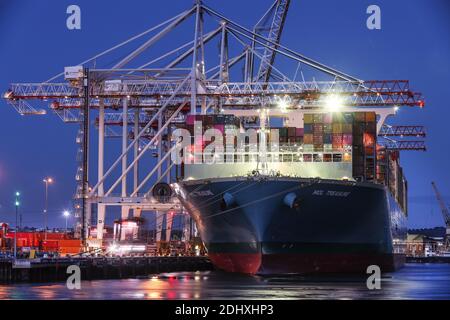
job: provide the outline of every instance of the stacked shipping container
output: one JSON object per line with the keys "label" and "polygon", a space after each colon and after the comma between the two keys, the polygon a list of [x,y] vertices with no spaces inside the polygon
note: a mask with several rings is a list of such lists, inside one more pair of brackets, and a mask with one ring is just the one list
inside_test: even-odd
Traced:
{"label": "stacked shipping container", "polygon": [[[193,138],[197,128],[197,130],[203,135],[207,129],[218,129],[223,135],[229,129],[233,130],[240,127],[240,119],[232,115],[218,115],[188,115],[186,118],[186,124],[185,128],[190,132]],[[196,143],[203,149],[205,146],[207,144],[200,139],[197,139],[197,141],[193,141]]]}
{"label": "stacked shipping container", "polygon": [[376,159],[376,116],[375,112],[354,112],[353,131],[353,177],[371,181],[375,179]]}
{"label": "stacked shipping container", "polygon": [[[287,144],[285,143],[294,144],[302,144],[303,142],[303,128],[289,127],[280,127],[282,128],[271,128],[271,130],[276,130],[278,129],[279,135],[279,140],[280,144]],[[270,137],[268,137],[266,141],[270,141]]]}
{"label": "stacked shipping container", "polygon": [[319,114],[304,114],[304,151],[325,152],[341,152],[350,151],[352,148],[353,135],[352,134],[353,113],[324,113]]}

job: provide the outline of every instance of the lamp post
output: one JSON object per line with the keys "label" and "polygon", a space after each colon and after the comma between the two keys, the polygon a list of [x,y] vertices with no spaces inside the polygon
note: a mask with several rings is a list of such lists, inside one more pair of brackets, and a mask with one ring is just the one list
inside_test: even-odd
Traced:
{"label": "lamp post", "polygon": [[45,184],[45,198],[44,215],[44,225],[45,231],[44,229],[45,235],[45,240],[47,240],[47,228],[48,212],[47,214],[48,208],[48,188],[49,184],[53,183],[53,179],[49,177],[46,178],[42,180]]}
{"label": "lamp post", "polygon": [[65,216],[65,228],[67,234],[68,228],[68,219],[70,216],[70,212],[66,210],[63,213],[64,218]]}
{"label": "lamp post", "polygon": [[18,210],[20,203],[19,198],[20,194],[21,193],[17,192],[15,194],[15,224],[14,243],[14,259],[18,258],[17,257],[17,242],[18,216]]}

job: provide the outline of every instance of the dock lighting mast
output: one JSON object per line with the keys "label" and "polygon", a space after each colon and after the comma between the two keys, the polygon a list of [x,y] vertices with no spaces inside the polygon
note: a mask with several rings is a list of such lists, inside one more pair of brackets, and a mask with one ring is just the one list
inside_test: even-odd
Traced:
{"label": "dock lighting mast", "polygon": [[88,181],[88,174],[89,144],[89,109],[90,105],[89,84],[89,69],[84,67],[83,72],[83,109],[82,114],[83,134],[82,153],[83,151],[82,166],[82,204],[81,239],[84,247],[88,234],[88,221],[87,217],[89,213],[88,214],[87,196],[89,188]]}
{"label": "dock lighting mast", "polygon": [[18,223],[18,211],[20,203],[19,198],[21,193],[17,192],[15,194],[15,223],[14,242],[14,257],[16,260],[17,256],[17,241]]}
{"label": "dock lighting mast", "polygon": [[445,248],[450,248],[450,214],[449,209],[445,204],[443,199],[435,183],[436,182],[432,182],[432,186],[439,204],[441,208],[442,216],[443,216],[446,227],[445,244]]}
{"label": "dock lighting mast", "polygon": [[45,235],[45,240],[47,240],[47,233],[48,215],[48,188],[49,184],[52,184],[54,180],[52,178],[48,177],[46,178],[44,178],[43,181],[45,185],[45,201],[43,213],[44,213],[44,225],[45,231],[44,229]]}
{"label": "dock lighting mast", "polygon": [[63,213],[63,215],[65,219],[65,230],[67,233],[68,229],[68,219],[70,216],[70,212],[67,210],[66,209]]}

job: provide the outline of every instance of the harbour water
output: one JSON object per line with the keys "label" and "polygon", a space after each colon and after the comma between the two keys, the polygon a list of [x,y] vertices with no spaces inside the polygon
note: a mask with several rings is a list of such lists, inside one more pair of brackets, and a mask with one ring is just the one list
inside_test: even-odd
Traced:
{"label": "harbour water", "polygon": [[310,277],[291,276],[265,277],[230,274],[217,271],[205,272],[168,273],[151,276],[147,278],[118,280],[81,281],[81,290],[69,290],[64,283],[28,284],[0,285],[0,299],[86,299],[90,300],[101,299],[146,299],[155,300],[180,299],[334,299],[450,299],[450,264],[407,264],[404,268],[394,273],[384,274],[382,278],[380,290],[367,290],[366,278],[351,276]]}

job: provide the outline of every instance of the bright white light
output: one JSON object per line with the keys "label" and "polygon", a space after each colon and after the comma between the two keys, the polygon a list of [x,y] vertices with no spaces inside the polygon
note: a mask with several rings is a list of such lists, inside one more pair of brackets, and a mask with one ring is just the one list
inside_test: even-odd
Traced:
{"label": "bright white light", "polygon": [[118,250],[118,246],[116,244],[112,244],[109,248],[109,251],[114,253]]}
{"label": "bright white light", "polygon": [[63,216],[65,217],[69,217],[70,216],[70,212],[66,210],[63,212]]}
{"label": "bright white light", "polygon": [[113,253],[117,253],[122,254],[133,252],[142,252],[146,250],[146,249],[145,245],[116,245],[114,244],[109,247],[109,251]]}
{"label": "bright white light", "polygon": [[11,98],[13,93],[12,91],[8,90],[8,91],[4,93],[4,98],[7,99]]}
{"label": "bright white light", "polygon": [[341,110],[344,107],[343,102],[344,104],[343,98],[335,94],[331,94],[333,95],[328,95],[325,100],[325,108],[330,112],[337,112]]}
{"label": "bright white light", "polygon": [[396,107],[395,105],[394,110],[396,113],[399,109],[399,107],[397,106]]}
{"label": "bright white light", "polygon": [[288,102],[284,99],[279,99],[279,100],[277,104],[278,107],[282,113],[286,113],[287,111],[288,106]]}

